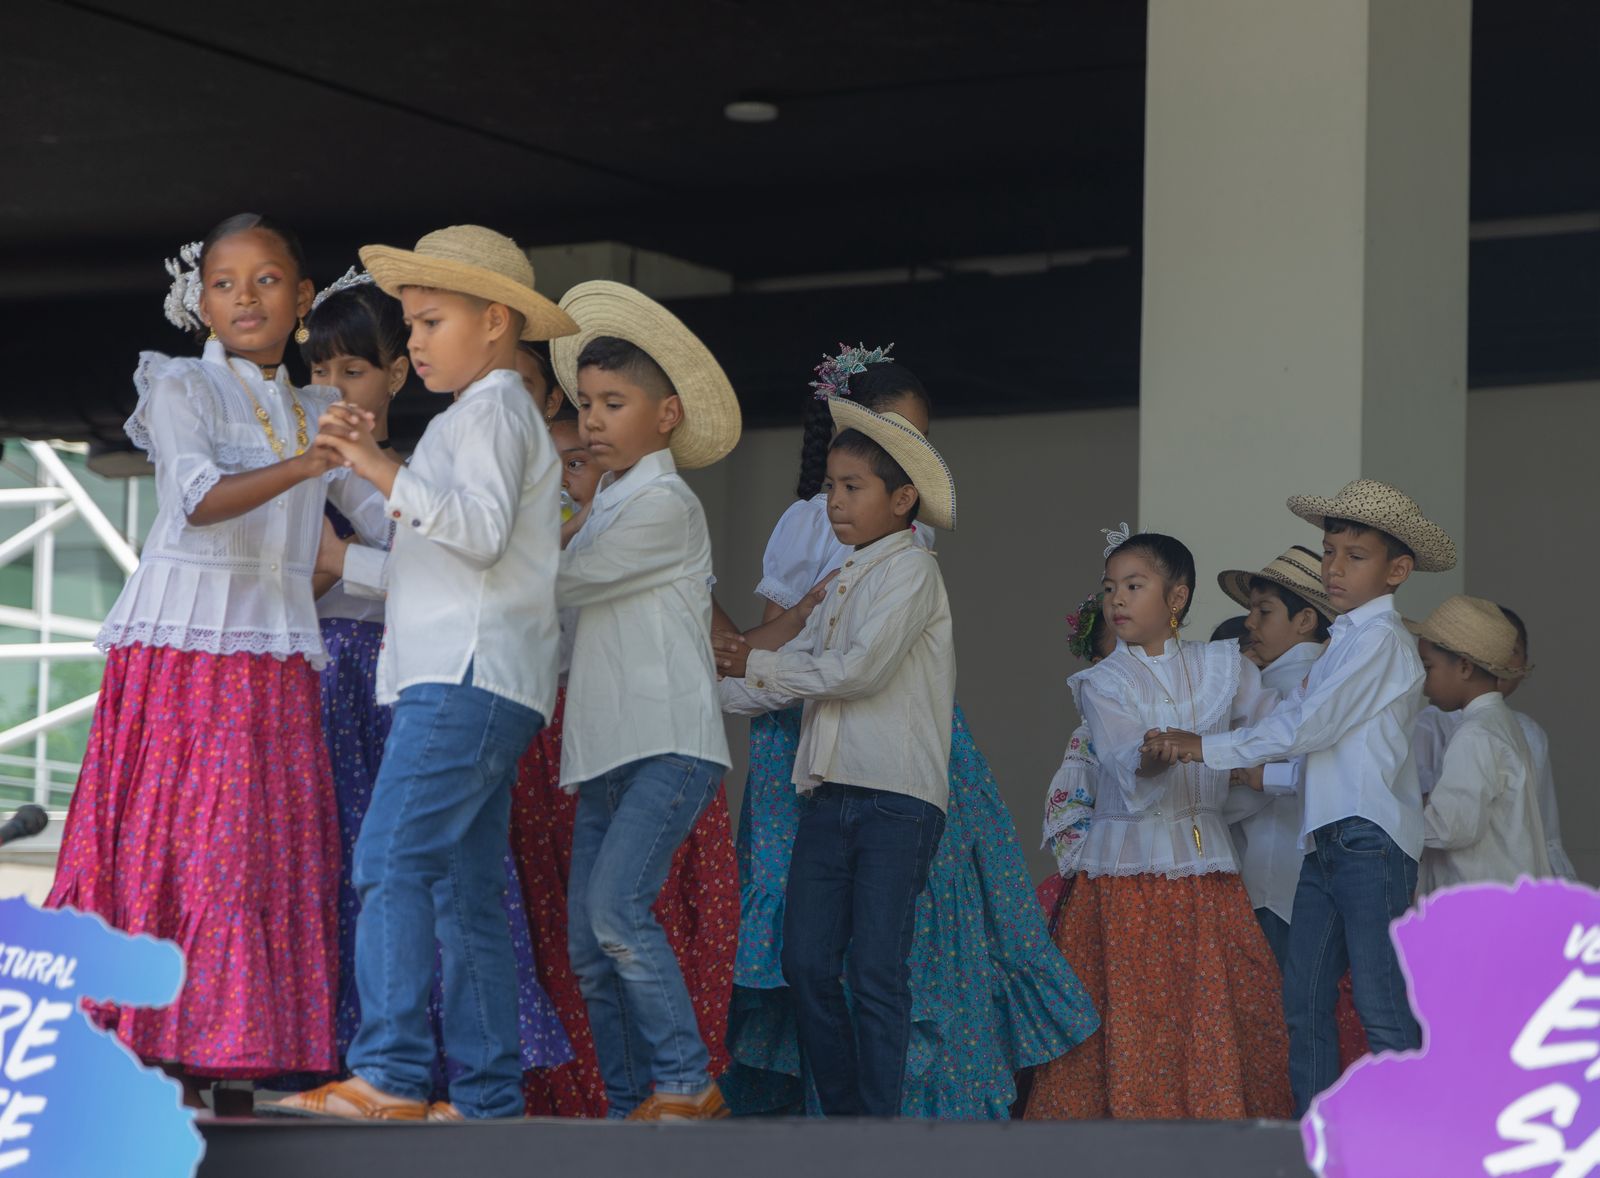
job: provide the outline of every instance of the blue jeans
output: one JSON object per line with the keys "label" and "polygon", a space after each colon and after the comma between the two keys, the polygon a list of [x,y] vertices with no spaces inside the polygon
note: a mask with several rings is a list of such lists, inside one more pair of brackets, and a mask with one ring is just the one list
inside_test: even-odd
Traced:
{"label": "blue jeans", "polygon": [[632,762],[580,785],[568,889],[570,962],[585,999],[611,1118],[625,1117],[654,1090],[663,1094],[696,1095],[709,1085],[709,1054],[699,1035],[693,1005],[675,955],[652,911],[676,852],[714,796],[724,772],[722,765],[669,753]]}
{"label": "blue jeans", "polygon": [[[945,814],[931,804],[903,794],[828,783],[804,797],[787,883],[781,962],[794,998],[800,1050],[813,1078],[824,1116],[899,1116],[911,1025],[908,958],[915,928],[917,903],[945,825]],[[845,968],[855,1008],[854,1026],[841,981]]]}
{"label": "blue jeans", "polygon": [[471,685],[471,669],[462,685],[423,684],[404,689],[397,701],[383,759],[354,853],[353,879],[362,903],[356,927],[355,970],[363,1020],[347,1054],[351,1071],[385,1093],[421,1101],[430,1098],[436,1049],[427,1009],[436,960],[442,960],[444,1050],[465,1069],[450,1085],[450,1097],[466,1118],[522,1116],[518,979],[503,903],[511,792],[519,758],[545,722],[538,712]]}
{"label": "blue jeans", "polygon": [[1276,961],[1279,966],[1280,974],[1285,970],[1291,925],[1268,908],[1262,907],[1254,910],[1259,924]]}
{"label": "blue jeans", "polygon": [[1409,1005],[1404,977],[1389,932],[1391,922],[1407,911],[1416,888],[1418,867],[1375,822],[1351,816],[1314,831],[1315,850],[1306,855],[1295,897],[1284,980],[1284,1004],[1290,1039],[1290,1076],[1296,1119],[1303,1115],[1313,1097],[1330,1087],[1340,1076],[1338,1038],[1335,1015],[1340,980],[1348,967],[1352,975],[1354,1003],[1372,1051],[1418,1049],[1421,1029]]}

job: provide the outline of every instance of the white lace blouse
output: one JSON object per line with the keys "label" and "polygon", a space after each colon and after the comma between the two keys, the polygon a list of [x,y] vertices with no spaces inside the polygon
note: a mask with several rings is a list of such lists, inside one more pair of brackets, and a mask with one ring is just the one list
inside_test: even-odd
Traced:
{"label": "white lace blouse", "polygon": [[306,414],[308,432],[314,435],[318,416],[339,397],[332,388],[293,389],[284,377],[267,382],[256,365],[226,355],[219,341],[209,342],[200,360],[143,352],[134,378],[140,399],[124,430],[155,464],[158,510],[136,569],[105,620],[96,642],[103,649],[136,643],[217,654],[303,655],[317,667],[326,662],[310,582],[328,496],[362,532],[383,526],[365,517],[382,511],[381,499],[365,508],[345,491],[344,469],[300,483],[286,493],[236,518],[201,527],[186,518],[223,476],[257,469],[278,462],[242,382],[247,382],[291,454],[299,431],[291,405],[297,399]]}
{"label": "white lace blouse", "polygon": [[[821,492],[809,499],[795,501],[781,516],[771,535],[763,557],[763,577],[754,591],[785,609],[791,608],[827,574],[842,567],[851,552],[849,547],[838,540],[827,517],[826,493]],[[931,551],[934,541],[934,530],[917,522],[914,526],[916,543]]]}
{"label": "white lace blouse", "polygon": [[[1221,814],[1229,789],[1229,774],[1200,764],[1176,765],[1149,777],[1137,777],[1141,746],[1147,730],[1171,727],[1208,734],[1257,719],[1269,711],[1277,696],[1261,686],[1259,671],[1241,656],[1236,641],[1201,643],[1168,641],[1163,654],[1153,657],[1120,641],[1113,655],[1068,680],[1076,703],[1090,731],[1099,763],[1094,813],[1078,857],[1078,867],[1090,876],[1152,874],[1174,878],[1237,869],[1228,827]],[[1201,847],[1195,847],[1194,828],[1199,830]]]}

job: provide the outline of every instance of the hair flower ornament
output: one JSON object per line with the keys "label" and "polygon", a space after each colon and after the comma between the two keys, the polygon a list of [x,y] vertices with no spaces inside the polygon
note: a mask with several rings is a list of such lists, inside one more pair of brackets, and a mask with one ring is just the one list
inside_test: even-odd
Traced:
{"label": "hair flower ornament", "polygon": [[339,292],[359,286],[372,284],[374,280],[371,274],[352,265],[345,274],[316,295],[311,305],[311,312],[315,311],[319,305],[329,297]]}
{"label": "hair flower ornament", "polygon": [[164,313],[168,321],[181,330],[198,332],[204,325],[199,314],[199,304],[202,287],[200,268],[202,242],[194,241],[181,247],[177,258],[166,258],[165,267],[172,280],[164,302]]}
{"label": "hair flower ornament", "polygon": [[1107,541],[1107,545],[1103,552],[1103,558],[1107,558],[1119,547],[1128,540],[1132,532],[1129,524],[1123,520],[1117,528],[1104,528],[1100,529]]}
{"label": "hair flower ornament", "polygon": [[1073,612],[1068,614],[1065,620],[1070,631],[1068,643],[1071,653],[1085,662],[1092,662],[1097,654],[1097,634],[1103,623],[1102,605],[1104,592],[1096,592],[1084,599]]}
{"label": "hair flower ornament", "polygon": [[851,376],[865,371],[869,365],[890,361],[893,343],[869,350],[862,344],[850,347],[840,342],[840,355],[825,358],[814,370],[818,379],[809,383],[817,400],[825,401],[834,396],[846,398],[850,397],[849,380]]}

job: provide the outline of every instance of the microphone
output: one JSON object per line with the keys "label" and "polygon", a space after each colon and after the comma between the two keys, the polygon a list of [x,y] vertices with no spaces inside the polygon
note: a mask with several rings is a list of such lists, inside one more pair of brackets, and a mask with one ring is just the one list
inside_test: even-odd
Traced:
{"label": "microphone", "polygon": [[0,847],[13,841],[38,835],[45,829],[49,821],[47,813],[40,805],[28,804],[20,807],[11,819],[0,825]]}

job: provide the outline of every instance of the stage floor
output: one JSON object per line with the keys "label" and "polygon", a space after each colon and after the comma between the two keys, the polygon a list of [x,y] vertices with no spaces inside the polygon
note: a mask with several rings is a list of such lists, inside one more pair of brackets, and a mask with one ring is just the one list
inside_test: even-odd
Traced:
{"label": "stage floor", "polygon": [[260,1119],[201,1122],[208,1149],[199,1171],[202,1178],[457,1178],[541,1174],[565,1178],[899,1178],[1043,1178],[1063,1174],[1117,1178],[1286,1178],[1307,1176],[1298,1125],[1288,1122],[993,1122],[729,1120],[711,1124],[624,1125],[582,1120],[528,1120],[475,1125],[378,1125]]}

